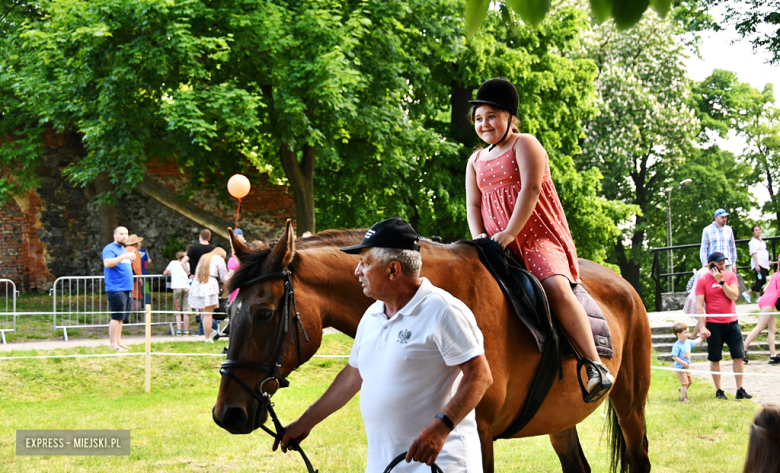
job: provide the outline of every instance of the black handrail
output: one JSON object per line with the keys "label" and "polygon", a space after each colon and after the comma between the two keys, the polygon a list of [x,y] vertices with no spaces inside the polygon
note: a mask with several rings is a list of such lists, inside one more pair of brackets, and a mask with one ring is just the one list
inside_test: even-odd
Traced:
{"label": "black handrail", "polygon": [[[651,276],[655,283],[655,299],[656,311],[662,311],[661,296],[663,290],[661,279],[668,277],[680,276],[688,274],[692,274],[691,271],[664,273],[659,272],[660,263],[659,260],[659,254],[664,251],[693,248],[700,248],[702,244],[689,244],[652,248],[650,251],[654,254]],[[771,260],[776,261],[777,256],[776,245],[776,241],[780,241],[780,236],[769,237],[763,238],[764,241],[771,242],[771,252],[772,256]],[[748,243],[751,239],[734,240],[737,245]],[[744,269],[750,269],[750,266],[736,266],[736,262],[733,262],[737,270]]]}

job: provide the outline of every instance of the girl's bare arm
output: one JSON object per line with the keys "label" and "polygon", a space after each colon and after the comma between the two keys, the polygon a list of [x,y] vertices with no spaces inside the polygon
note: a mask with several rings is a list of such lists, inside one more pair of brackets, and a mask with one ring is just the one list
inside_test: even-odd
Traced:
{"label": "girl's bare arm", "polygon": [[467,165],[465,178],[467,219],[472,239],[486,232],[481,212],[482,195],[477,184],[476,176],[476,172],[474,167],[474,163],[479,153],[475,152],[470,158]]}

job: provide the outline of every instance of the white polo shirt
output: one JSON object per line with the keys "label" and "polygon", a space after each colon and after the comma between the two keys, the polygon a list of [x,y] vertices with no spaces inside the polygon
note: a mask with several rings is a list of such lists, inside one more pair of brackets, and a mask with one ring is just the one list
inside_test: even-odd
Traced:
{"label": "white polo shirt", "polygon": [[[358,369],[362,378],[360,405],[368,441],[367,472],[382,472],[391,460],[408,449],[415,438],[443,409],[454,395],[463,375],[458,365],[484,353],[483,336],[470,309],[462,302],[447,292],[434,286],[426,278],[422,278],[422,284],[409,303],[388,320],[384,311],[384,302],[377,301],[367,309],[359,325],[349,360],[351,366]],[[473,409],[450,433],[436,462],[446,472],[482,472],[481,449]],[[430,467],[421,463],[404,461],[393,470],[400,472],[430,472]]]}

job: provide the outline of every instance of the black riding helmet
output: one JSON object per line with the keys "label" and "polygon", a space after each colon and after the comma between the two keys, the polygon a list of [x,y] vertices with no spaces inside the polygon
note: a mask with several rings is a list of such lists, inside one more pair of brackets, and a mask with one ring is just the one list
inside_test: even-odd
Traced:
{"label": "black riding helmet", "polygon": [[470,100],[469,103],[474,106],[485,105],[489,105],[497,107],[507,111],[510,115],[510,117],[507,129],[501,140],[490,147],[489,151],[505,140],[511,127],[511,116],[517,116],[519,104],[519,95],[514,85],[509,81],[502,77],[487,79],[479,88],[475,100]]}

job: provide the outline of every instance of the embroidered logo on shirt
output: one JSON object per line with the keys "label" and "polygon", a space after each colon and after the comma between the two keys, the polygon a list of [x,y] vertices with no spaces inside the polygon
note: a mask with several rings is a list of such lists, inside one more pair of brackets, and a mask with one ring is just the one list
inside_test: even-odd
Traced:
{"label": "embroidered logo on shirt", "polygon": [[412,332],[407,329],[404,329],[399,332],[397,340],[397,343],[407,344],[411,337],[412,333]]}

